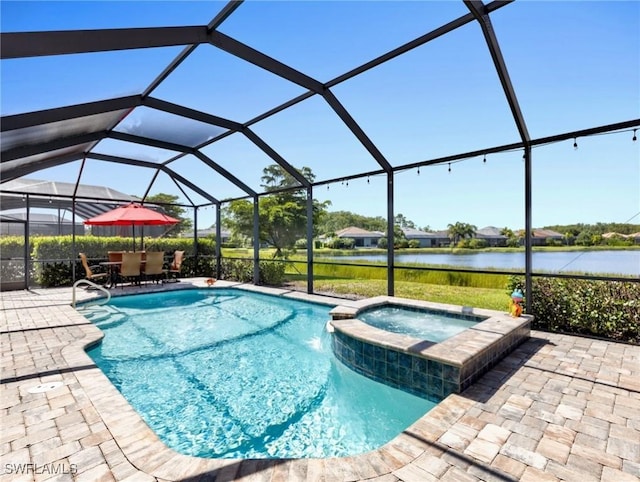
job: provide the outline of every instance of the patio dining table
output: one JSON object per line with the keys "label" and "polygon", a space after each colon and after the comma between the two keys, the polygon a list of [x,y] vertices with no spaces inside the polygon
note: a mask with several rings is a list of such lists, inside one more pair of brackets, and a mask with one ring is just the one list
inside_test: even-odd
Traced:
{"label": "patio dining table", "polygon": [[[107,288],[111,289],[116,285],[118,277],[119,269],[122,264],[122,261],[105,261],[98,264],[102,266],[105,266],[109,274],[109,283]],[[145,260],[141,260],[141,269],[145,264]]]}

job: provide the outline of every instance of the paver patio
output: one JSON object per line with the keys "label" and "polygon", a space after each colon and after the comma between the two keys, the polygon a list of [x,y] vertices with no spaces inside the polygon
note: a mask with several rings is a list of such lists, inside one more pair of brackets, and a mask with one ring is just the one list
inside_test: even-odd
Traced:
{"label": "paver patio", "polygon": [[[0,480],[74,480],[83,481],[210,480],[285,481],[294,480],[457,481],[535,481],[572,480],[638,481],[640,477],[640,347],[579,337],[532,332],[531,338],[461,395],[451,395],[396,438],[379,449],[363,455],[344,458],[288,460],[231,460],[201,459],[181,455],[165,447],[85,353],[83,347],[100,339],[100,331],[70,306],[71,288],[0,293],[0,323],[2,371],[0,406]],[[173,285],[144,287],[139,290],[177,289],[205,286],[204,279],[191,279]],[[63,385],[43,393],[30,393],[29,388],[57,381]],[[272,289],[268,292],[305,299],[307,295]],[[79,300],[95,297],[96,293],[78,290]]]}

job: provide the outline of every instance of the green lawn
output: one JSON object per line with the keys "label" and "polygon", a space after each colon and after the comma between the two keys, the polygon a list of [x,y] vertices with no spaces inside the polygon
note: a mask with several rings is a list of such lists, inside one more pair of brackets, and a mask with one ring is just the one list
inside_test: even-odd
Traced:
{"label": "green lawn", "polygon": [[[395,296],[414,299],[502,311],[507,311],[510,299],[507,287],[509,277],[505,275],[435,271],[403,269],[404,265],[395,269]],[[363,298],[387,294],[386,267],[384,262],[351,261],[343,264],[324,264],[320,255],[315,258],[321,263],[314,265],[314,292],[350,298]],[[287,266],[285,279],[299,290],[306,290],[306,258],[303,251],[289,257],[291,263]],[[364,254],[372,254],[377,250],[357,250],[341,251],[324,249],[315,251],[317,255]],[[228,256],[251,257],[253,252],[248,249],[237,249],[224,254]],[[547,248],[536,248],[536,250],[563,251],[568,247]],[[270,250],[260,250],[260,257],[266,259],[270,257]],[[431,247],[423,250],[410,250],[410,252],[439,252]],[[497,248],[496,251],[518,251],[521,249]],[[571,251],[585,250],[585,247],[571,247]],[[411,264],[406,266],[423,267],[418,264]],[[451,253],[450,248],[443,251]]]}
{"label": "green lawn", "polygon": [[[428,301],[504,311],[507,312],[510,299],[506,289],[500,289],[452,286],[411,282],[395,281],[395,296]],[[354,295],[361,298],[383,295],[387,294],[387,280],[356,280],[334,279],[314,279],[314,292],[349,297]],[[292,281],[298,289],[305,289],[306,285],[304,281]]]}

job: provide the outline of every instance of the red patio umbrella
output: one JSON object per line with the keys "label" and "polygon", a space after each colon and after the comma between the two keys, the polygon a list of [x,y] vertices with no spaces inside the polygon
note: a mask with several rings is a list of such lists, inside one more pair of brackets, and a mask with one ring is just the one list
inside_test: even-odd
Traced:
{"label": "red patio umbrella", "polygon": [[[180,222],[180,220],[169,216],[163,213],[150,209],[138,204],[132,203],[131,204],[120,206],[112,210],[91,218],[85,220],[84,224],[88,225],[109,226],[133,226],[148,225],[171,225]],[[134,251],[135,249],[135,233],[134,235]]]}

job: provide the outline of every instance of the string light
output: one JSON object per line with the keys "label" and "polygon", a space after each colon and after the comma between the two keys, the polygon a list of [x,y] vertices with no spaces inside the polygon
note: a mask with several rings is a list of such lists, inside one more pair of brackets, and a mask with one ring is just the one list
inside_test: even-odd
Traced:
{"label": "string light", "polygon": [[448,172],[451,172],[451,163],[448,163]]}
{"label": "string light", "polygon": [[420,169],[418,166],[417,170],[417,174],[419,177],[420,173]]}
{"label": "string light", "polygon": [[486,154],[484,154],[483,159],[483,163],[487,164],[486,163],[487,161],[486,158]]}
{"label": "string light", "polygon": [[330,186],[331,185],[327,184],[327,190],[329,190]]}
{"label": "string light", "polygon": [[633,142],[637,141],[637,138],[636,133],[637,129],[634,129],[633,132],[633,136],[632,141],[635,141]]}
{"label": "string light", "polygon": [[370,179],[368,175],[367,178],[367,184],[370,184]]}
{"label": "string light", "polygon": [[574,145],[573,143],[574,150],[577,150],[578,148],[578,146],[576,138],[574,136]]}
{"label": "string light", "polygon": [[348,179],[345,183],[346,187],[348,187],[349,183],[348,184]]}

